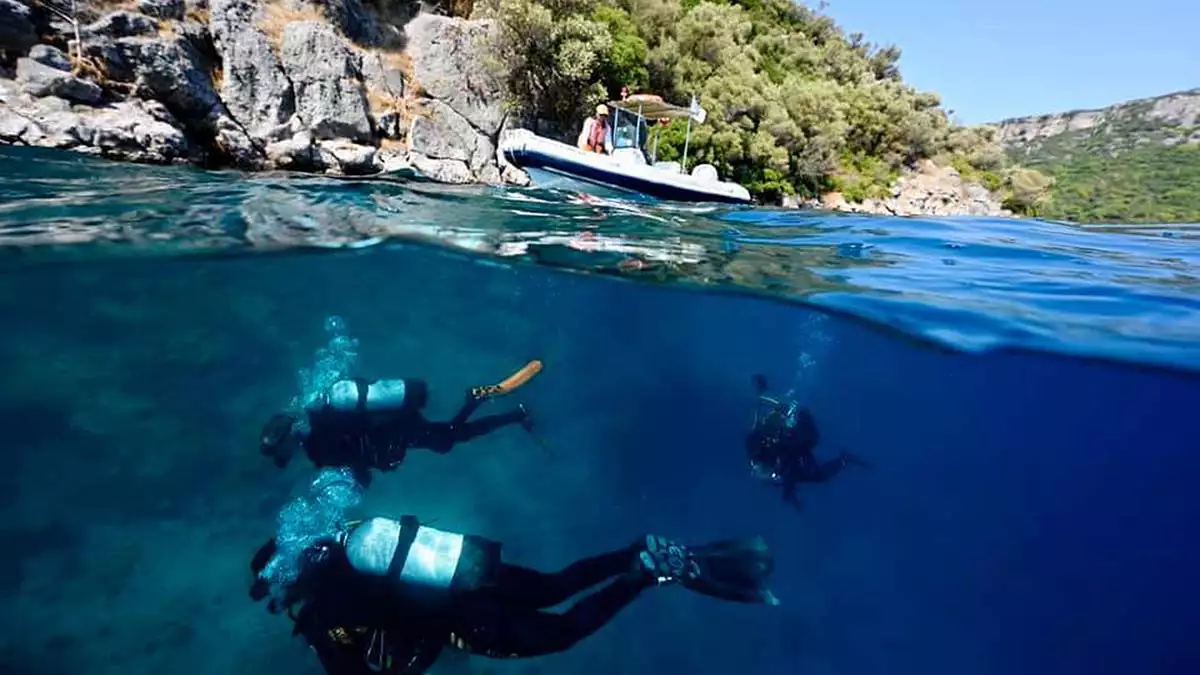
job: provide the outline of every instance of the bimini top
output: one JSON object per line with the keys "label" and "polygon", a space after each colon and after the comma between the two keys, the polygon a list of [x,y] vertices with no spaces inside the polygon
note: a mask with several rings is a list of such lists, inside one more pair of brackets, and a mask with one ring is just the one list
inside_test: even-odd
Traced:
{"label": "bimini top", "polygon": [[684,119],[694,116],[694,111],[688,108],[667,103],[660,96],[649,94],[636,94],[628,96],[625,100],[609,102],[607,105],[611,108],[652,119]]}

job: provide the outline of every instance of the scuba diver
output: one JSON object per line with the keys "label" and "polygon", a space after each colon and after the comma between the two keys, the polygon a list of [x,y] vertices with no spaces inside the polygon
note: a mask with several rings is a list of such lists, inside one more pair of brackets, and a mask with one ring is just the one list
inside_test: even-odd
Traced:
{"label": "scuba diver", "polygon": [[826,483],[849,465],[870,467],[864,460],[849,452],[840,452],[836,458],[823,462],[817,460],[814,451],[820,440],[820,433],[813,416],[807,408],[801,408],[796,401],[780,401],[766,395],[768,389],[767,378],[760,374],[751,378],[758,397],[753,424],[745,439],[747,453],[753,475],[760,480],[782,487],[783,500],[798,510],[802,510],[802,503],[797,495],[797,488],[800,483]]}
{"label": "scuba diver", "polygon": [[[673,584],[726,601],[774,605],[780,604],[765,584],[773,569],[773,556],[761,536],[692,547],[651,534],[616,550],[575,561],[559,572],[547,573],[502,561],[501,542],[437,529],[421,524],[415,516],[377,517],[355,522],[311,516],[327,507],[290,507],[293,520],[303,523],[324,522],[325,533],[290,531],[282,516],[279,533],[260,548],[250,563],[255,578],[249,593],[255,602],[271,597],[266,606],[273,615],[285,610],[294,623],[293,634],[305,637],[329,675],[422,675],[447,647],[490,658],[528,658],[565,651],[602,628],[650,587]],[[559,614],[546,610],[607,581]],[[318,477],[313,488],[325,489],[338,478]]]}
{"label": "scuba diver", "polygon": [[422,412],[428,401],[428,385],[421,379],[381,379],[348,378],[336,381],[320,393],[306,408],[307,424],[302,424],[296,416],[286,413],[274,414],[263,427],[260,440],[260,453],[272,457],[278,467],[285,468],[301,445],[316,467],[347,466],[353,468],[363,486],[370,482],[370,469],[392,471],[402,463],[409,448],[421,448],[445,455],[456,445],[512,424],[519,424],[532,433],[532,420],[524,404],[508,412],[470,420],[471,415],[486,401],[510,393],[533,378],[542,368],[541,361],[534,360],[499,384],[473,388],[467,391],[464,403],[453,418],[444,422],[427,420]]}

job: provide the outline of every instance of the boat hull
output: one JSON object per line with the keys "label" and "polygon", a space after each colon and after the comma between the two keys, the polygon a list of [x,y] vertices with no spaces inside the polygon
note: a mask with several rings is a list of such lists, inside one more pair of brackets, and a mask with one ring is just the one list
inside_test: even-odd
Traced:
{"label": "boat hull", "polygon": [[[532,181],[540,187],[577,189],[577,185],[582,186],[591,185],[625,194],[642,195],[668,201],[748,204],[752,201],[746,189],[731,183],[712,181],[701,181],[686,175],[674,173],[644,165],[622,165],[606,155],[582,152],[564,144],[531,135],[502,139],[501,149],[508,161],[530,173]],[[573,185],[570,180],[579,181]]]}

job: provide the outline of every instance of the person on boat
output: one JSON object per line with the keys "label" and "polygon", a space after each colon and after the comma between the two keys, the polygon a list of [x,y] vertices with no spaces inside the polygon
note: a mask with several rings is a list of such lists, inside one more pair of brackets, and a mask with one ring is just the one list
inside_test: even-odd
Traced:
{"label": "person on boat", "polygon": [[849,465],[868,466],[862,459],[849,452],[841,452],[836,458],[822,462],[817,459],[814,451],[820,441],[819,429],[811,412],[794,401],[783,401],[767,396],[767,378],[762,375],[754,375],[752,381],[758,396],[752,427],[744,439],[753,477],[768,483],[781,486],[783,500],[798,510],[802,509],[802,503],[796,494],[799,483],[823,483],[832,479]]}
{"label": "person on boat", "polygon": [[595,115],[586,119],[577,140],[577,148],[588,152],[611,154],[613,148],[612,131],[609,116],[609,108],[604,104],[598,104],[595,110]]}
{"label": "person on boat", "polygon": [[[651,587],[676,584],[700,594],[731,602],[778,605],[766,582],[774,567],[772,554],[762,537],[727,540],[690,547],[652,534],[617,549],[577,560],[558,572],[544,572],[503,561],[500,542],[429,527],[408,514],[397,519],[379,516],[356,522],[337,522],[326,533],[289,531],[281,516],[280,534],[263,544],[253,556],[250,597],[276,615],[284,610],[294,623],[293,634],[304,637],[329,675],[422,675],[447,647],[490,658],[529,658],[566,651],[601,629]],[[329,522],[294,507],[283,511],[306,523]],[[559,613],[546,610],[590,589],[568,609]],[[314,485],[336,483],[320,476]]]}
{"label": "person on boat", "polygon": [[308,425],[300,425],[297,417],[284,412],[274,415],[263,426],[259,451],[273,459],[280,468],[286,467],[299,447],[303,447],[310,460],[317,466],[350,466],[365,486],[370,480],[370,470],[392,471],[402,463],[409,448],[424,448],[443,455],[457,445],[512,424],[519,424],[532,432],[532,420],[524,404],[511,411],[471,420],[471,416],[486,401],[509,393],[532,379],[541,370],[542,362],[534,360],[499,384],[469,389],[456,415],[448,421],[430,421],[422,412],[428,401],[428,383],[419,379],[383,379],[347,378],[332,383],[305,409]]}

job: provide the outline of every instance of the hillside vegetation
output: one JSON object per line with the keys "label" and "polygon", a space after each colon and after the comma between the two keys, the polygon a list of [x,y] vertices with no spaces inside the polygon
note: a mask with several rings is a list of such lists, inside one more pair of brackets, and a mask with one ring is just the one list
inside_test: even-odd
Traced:
{"label": "hillside vegetation", "polygon": [[1042,206],[1045,217],[1082,222],[1200,222],[1200,89],[1119,104],[1100,110],[1082,111],[1007,120],[999,124],[999,135],[1012,160],[1033,167],[1054,178],[1049,200]]}
{"label": "hillside vegetation", "polygon": [[[898,67],[899,49],[868,43],[861,34],[847,34],[828,17],[786,0],[479,0],[474,13],[495,17],[501,26],[495,57],[508,70],[507,85],[514,107],[529,120],[546,120],[563,129],[574,130],[595,104],[615,97],[623,84],[685,106],[693,94],[709,112],[707,123],[694,128],[688,158],[714,164],[723,175],[740,182],[765,201],[793,194],[813,196],[836,190],[852,201],[882,196],[904,168],[925,157],[952,166],[1005,196],[1007,207],[1022,213],[1037,213],[1048,182],[1037,173],[1010,167],[992,128],[964,128],[951,123],[936,94],[917,91],[903,82]],[[661,130],[659,159],[677,159],[682,154],[685,123],[677,122]]]}

